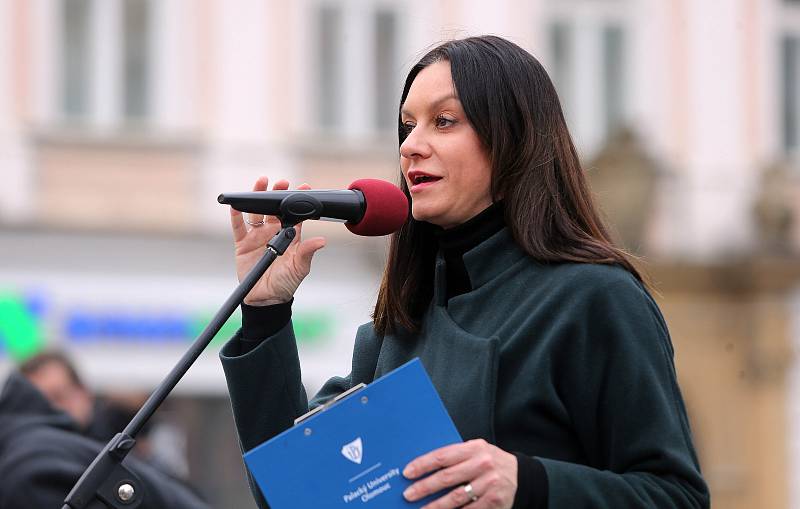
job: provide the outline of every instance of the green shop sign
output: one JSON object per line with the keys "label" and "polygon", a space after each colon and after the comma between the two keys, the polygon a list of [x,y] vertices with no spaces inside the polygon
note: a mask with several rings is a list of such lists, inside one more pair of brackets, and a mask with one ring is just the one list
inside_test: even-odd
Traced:
{"label": "green shop sign", "polygon": [[0,291],[0,349],[16,360],[22,360],[35,354],[43,348],[44,344],[40,322],[19,295],[6,291]]}

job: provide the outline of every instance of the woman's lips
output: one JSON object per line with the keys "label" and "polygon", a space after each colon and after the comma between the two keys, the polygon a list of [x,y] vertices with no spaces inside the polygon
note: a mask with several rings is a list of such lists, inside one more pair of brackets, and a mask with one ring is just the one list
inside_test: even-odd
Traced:
{"label": "woman's lips", "polygon": [[410,183],[409,190],[411,193],[418,192],[432,185],[441,180],[441,177],[433,175],[417,170],[410,170],[407,176]]}
{"label": "woman's lips", "polygon": [[412,193],[420,192],[422,190],[438,183],[442,179],[437,177],[438,178],[431,178],[430,180],[426,180],[416,184],[414,184],[410,187],[409,191]]}

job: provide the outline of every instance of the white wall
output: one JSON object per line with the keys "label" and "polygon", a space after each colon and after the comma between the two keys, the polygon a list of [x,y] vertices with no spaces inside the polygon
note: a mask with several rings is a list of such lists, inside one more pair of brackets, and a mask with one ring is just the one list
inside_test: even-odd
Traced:
{"label": "white wall", "polygon": [[152,65],[152,80],[150,92],[153,102],[153,123],[161,130],[171,133],[197,133],[200,129],[200,117],[202,109],[197,100],[201,98],[197,91],[202,88],[197,81],[203,79],[198,73],[198,61],[209,56],[202,54],[198,42],[201,36],[198,32],[198,10],[195,2],[188,0],[151,0],[153,41],[150,46]]}
{"label": "white wall", "polygon": [[743,81],[746,62],[740,57],[743,42],[741,26],[750,22],[744,15],[742,2],[687,2],[688,26],[688,65],[690,125],[689,142],[685,156],[687,164],[683,169],[691,221],[684,226],[692,247],[692,255],[708,258],[740,250],[751,242],[752,235],[751,211],[750,206],[757,176],[748,157],[744,135],[746,130],[743,104],[751,98],[746,96]]}
{"label": "white wall", "polygon": [[25,27],[14,27],[16,14],[12,0],[0,0],[0,75],[0,182],[0,218],[11,223],[18,223],[24,221],[32,211],[31,203],[32,181],[23,129],[18,111],[17,85],[21,77],[16,75],[16,63],[23,61],[19,58],[16,34],[26,34]]}
{"label": "white wall", "polygon": [[789,471],[788,475],[789,495],[789,507],[800,507],[800,363],[796,361],[800,355],[800,287],[793,294],[790,305],[792,312],[792,342],[793,360],[789,375],[788,406],[788,424],[787,428],[789,433]]}
{"label": "white wall", "polygon": [[[222,191],[250,190],[253,182],[261,175],[292,179],[294,168],[287,154],[288,147],[274,143],[284,125],[285,119],[278,117],[272,108],[269,94],[271,81],[284,79],[273,64],[268,44],[268,32],[277,21],[270,19],[267,3],[259,0],[240,0],[236,2],[217,0],[212,3],[210,43],[212,54],[208,56],[212,63],[211,111],[202,163],[202,176],[198,198],[198,218],[211,229],[220,231],[229,227],[228,214],[222,214],[214,198]],[[184,9],[191,9],[192,5],[186,4]]]}

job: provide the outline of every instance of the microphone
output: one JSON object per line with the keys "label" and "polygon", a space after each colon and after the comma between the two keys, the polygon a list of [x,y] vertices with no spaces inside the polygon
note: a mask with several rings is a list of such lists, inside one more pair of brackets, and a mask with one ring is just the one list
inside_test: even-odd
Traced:
{"label": "microphone", "polygon": [[281,190],[219,194],[218,203],[231,205],[234,209],[243,212],[277,216],[288,222],[298,223],[308,219],[325,219],[345,221],[345,226],[353,233],[364,236],[378,236],[387,235],[398,230],[407,220],[409,209],[407,197],[397,186],[381,180],[373,179],[359,179],[350,184],[347,190]]}

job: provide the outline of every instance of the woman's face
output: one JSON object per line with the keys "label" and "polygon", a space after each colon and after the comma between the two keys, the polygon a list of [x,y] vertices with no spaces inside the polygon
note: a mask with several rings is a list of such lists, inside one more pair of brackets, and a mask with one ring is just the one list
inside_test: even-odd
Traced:
{"label": "woman's face", "polygon": [[401,110],[401,120],[408,134],[400,149],[400,160],[402,171],[412,197],[412,214],[414,219],[450,228],[463,223],[491,205],[491,168],[487,153],[473,128],[467,119],[456,93],[448,61],[440,61],[422,69],[414,80]]}

